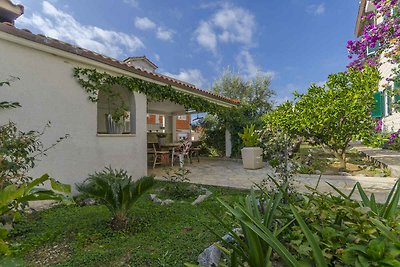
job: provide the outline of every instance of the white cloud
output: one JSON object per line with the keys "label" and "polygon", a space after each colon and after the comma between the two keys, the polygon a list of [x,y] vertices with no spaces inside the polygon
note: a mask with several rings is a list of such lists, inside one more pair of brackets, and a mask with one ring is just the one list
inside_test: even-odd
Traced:
{"label": "white cloud", "polygon": [[156,24],[153,21],[146,17],[140,18],[141,17],[136,17],[134,23],[135,27],[139,28],[137,29],[145,30],[152,29],[156,28]]}
{"label": "white cloud", "polygon": [[326,9],[324,3],[320,3],[322,4],[314,4],[307,6],[306,10],[307,12],[307,13],[315,15],[320,15],[324,14]]}
{"label": "white cloud", "polygon": [[144,47],[144,45],[138,37],[121,32],[106,30],[95,26],[87,25],[83,25],[76,21],[74,17],[58,9],[49,2],[44,0],[42,3],[42,12],[40,15],[35,13],[30,17],[23,16],[17,20],[17,23],[24,27],[32,27],[46,35],[53,38],[62,40],[66,42],[75,44],[81,47],[109,56],[116,58],[129,55]]}
{"label": "white cloud", "polygon": [[236,61],[239,68],[239,72],[247,79],[249,79],[253,78],[258,74],[262,75],[266,75],[273,79],[276,77],[277,73],[274,71],[268,70],[270,71],[263,71],[261,67],[256,64],[253,57],[250,53],[250,52],[246,50],[242,50],[238,55],[236,58]]}
{"label": "white cloud", "polygon": [[207,22],[201,22],[199,26],[196,31],[197,38],[196,36],[196,38],[198,43],[202,46],[210,50],[215,53],[216,52],[217,44],[217,37],[213,30],[211,25]]}
{"label": "white cloud", "polygon": [[158,54],[154,54],[155,59],[158,61],[160,61],[160,55]]}
{"label": "white cloud", "polygon": [[124,2],[125,3],[130,5],[134,7],[137,7],[139,3],[138,4],[138,0],[123,0]]}
{"label": "white cloud", "polygon": [[172,30],[165,29],[161,27],[158,27],[156,34],[156,37],[159,39],[166,41],[172,40],[173,32]]}
{"label": "white cloud", "polygon": [[157,27],[157,24],[148,18],[146,17],[139,18],[141,17],[136,17],[134,23],[135,27],[142,30],[155,30],[156,37],[161,40],[165,41],[169,41],[172,40],[172,39],[174,32],[173,30],[167,29],[163,27]]}
{"label": "white cloud", "polygon": [[169,72],[163,73],[166,75],[185,82],[195,85],[200,88],[204,85],[206,81],[202,74],[200,70],[196,69],[188,69],[186,70],[182,70],[177,74],[167,73]]}
{"label": "white cloud", "polygon": [[250,44],[253,40],[253,31],[255,27],[254,16],[248,11],[241,8],[225,6],[224,8],[215,14],[213,21],[216,28],[220,30],[218,37],[223,42],[228,42],[246,44]]}
{"label": "white cloud", "polygon": [[215,52],[218,44],[218,42],[227,43],[238,43],[243,45],[250,46],[253,44],[253,35],[256,25],[254,16],[252,13],[245,9],[228,4],[224,4],[208,21],[201,21],[195,32],[197,42],[202,46],[214,52]]}

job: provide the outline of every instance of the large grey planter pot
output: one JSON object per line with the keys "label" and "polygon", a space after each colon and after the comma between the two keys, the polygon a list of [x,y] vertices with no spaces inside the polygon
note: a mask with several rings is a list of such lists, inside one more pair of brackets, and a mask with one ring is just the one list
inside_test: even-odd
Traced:
{"label": "large grey planter pot", "polygon": [[244,147],[241,151],[242,155],[243,167],[246,169],[259,169],[264,167],[262,155],[263,151],[262,148],[258,147]]}
{"label": "large grey planter pot", "polygon": [[158,142],[159,146],[164,146],[166,143],[166,137],[158,137]]}
{"label": "large grey planter pot", "polygon": [[112,114],[106,114],[106,129],[108,134],[122,134],[124,129],[123,130],[123,126],[117,124],[113,119],[111,115]]}

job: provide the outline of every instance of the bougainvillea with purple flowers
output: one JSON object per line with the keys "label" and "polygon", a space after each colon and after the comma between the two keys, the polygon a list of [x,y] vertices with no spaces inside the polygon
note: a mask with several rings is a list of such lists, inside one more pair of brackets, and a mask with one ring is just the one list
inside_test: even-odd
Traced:
{"label": "bougainvillea with purple flowers", "polygon": [[[375,66],[379,65],[379,59],[382,54],[388,58],[390,62],[395,64],[399,63],[400,55],[400,20],[399,16],[400,10],[400,0],[374,0],[372,1],[376,8],[376,11],[366,14],[362,19],[365,24],[363,33],[358,40],[348,41],[347,46],[349,53],[349,58],[354,60],[350,63],[348,67],[354,67],[362,69],[366,63],[371,66]],[[375,53],[367,54],[367,47],[377,49]],[[382,21],[382,22],[378,24],[374,23],[374,21]]]}
{"label": "bougainvillea with purple flowers", "polygon": [[383,127],[383,123],[382,119],[377,119],[375,122],[375,126],[374,128],[376,132],[382,132]]}
{"label": "bougainvillea with purple flowers", "polygon": [[388,140],[384,145],[384,147],[389,149],[394,150],[400,151],[400,128],[399,130],[395,132],[390,134]]}
{"label": "bougainvillea with purple flowers", "polygon": [[394,143],[395,139],[399,136],[400,130],[396,132],[389,135],[389,141],[386,143],[389,145]]}

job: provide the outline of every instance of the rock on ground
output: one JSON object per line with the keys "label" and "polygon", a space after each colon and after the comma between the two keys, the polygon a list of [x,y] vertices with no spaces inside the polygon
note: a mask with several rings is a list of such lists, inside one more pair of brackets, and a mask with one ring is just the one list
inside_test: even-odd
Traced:
{"label": "rock on ground", "polygon": [[198,256],[198,260],[199,266],[204,267],[217,267],[219,263],[221,256],[221,251],[214,245],[212,245],[207,248]]}

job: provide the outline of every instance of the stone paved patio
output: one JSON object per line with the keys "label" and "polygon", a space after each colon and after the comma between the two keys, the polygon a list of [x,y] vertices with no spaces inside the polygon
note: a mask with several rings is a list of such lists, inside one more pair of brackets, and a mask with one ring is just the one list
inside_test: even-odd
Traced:
{"label": "stone paved patio", "polygon": [[[247,170],[242,167],[241,161],[237,160],[219,159],[201,158],[200,162],[194,161],[193,164],[184,164],[191,172],[188,177],[191,183],[199,184],[212,185],[242,189],[249,189],[255,183],[260,183],[268,174],[273,175],[272,169],[267,166],[261,169],[255,170]],[[360,182],[366,192],[375,194],[377,200],[381,202],[385,200],[386,197],[396,180],[396,178],[380,177],[364,177],[350,176],[322,175],[318,188],[319,191],[326,192],[335,192],[326,182],[329,182],[345,192],[350,192],[356,182]],[[294,185],[297,190],[302,192],[307,191],[306,185],[315,187],[319,179],[319,175],[296,175]],[[162,167],[147,170],[149,175],[155,175],[157,179],[163,180],[163,176],[165,175],[168,168]],[[360,196],[354,196],[358,198]],[[177,170],[176,166],[174,169]]]}

